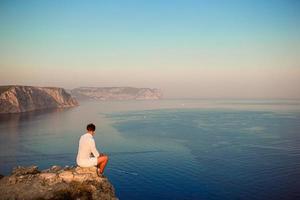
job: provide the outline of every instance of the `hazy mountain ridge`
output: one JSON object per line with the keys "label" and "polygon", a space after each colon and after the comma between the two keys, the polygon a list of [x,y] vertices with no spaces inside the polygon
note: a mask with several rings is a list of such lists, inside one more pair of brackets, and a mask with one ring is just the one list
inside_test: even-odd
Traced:
{"label": "hazy mountain ridge", "polygon": [[78,101],[74,98],[62,88],[54,87],[44,87],[26,86],[12,85],[10,86],[0,86],[0,113],[17,113],[30,111],[43,109],[54,108],[62,108],[76,106],[78,105]]}
{"label": "hazy mountain ridge", "polygon": [[71,94],[78,99],[85,100],[91,99],[98,100],[106,101],[107,100],[156,100],[161,99],[163,95],[161,90],[157,89],[145,88],[123,87],[80,87],[71,90]]}

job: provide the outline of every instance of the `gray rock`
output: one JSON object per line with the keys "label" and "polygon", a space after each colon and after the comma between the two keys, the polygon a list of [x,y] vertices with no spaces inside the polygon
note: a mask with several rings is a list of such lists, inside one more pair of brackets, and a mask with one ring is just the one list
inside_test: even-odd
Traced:
{"label": "gray rock", "polygon": [[35,174],[39,173],[41,171],[39,171],[37,166],[32,166],[26,167],[18,166],[14,168],[12,172],[12,175],[21,176],[19,175]]}
{"label": "gray rock", "polygon": [[114,189],[106,177],[98,177],[96,171],[95,167],[88,168],[74,167],[69,167],[68,169],[57,166],[52,167],[49,169],[40,172],[36,166],[22,167],[20,166],[15,168],[10,176],[5,176],[0,179],[0,200],[17,199],[26,199],[30,200],[37,199],[89,199],[93,200],[93,199],[116,200]]}
{"label": "gray rock", "polygon": [[51,173],[55,173],[60,171],[64,169],[60,166],[53,165],[52,167],[48,169],[42,170],[42,172],[47,173],[47,172]]}

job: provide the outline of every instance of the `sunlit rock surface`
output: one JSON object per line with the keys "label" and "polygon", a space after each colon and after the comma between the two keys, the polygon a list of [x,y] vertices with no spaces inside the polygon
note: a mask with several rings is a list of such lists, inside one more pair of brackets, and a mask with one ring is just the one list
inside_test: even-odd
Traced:
{"label": "sunlit rock surface", "polygon": [[0,200],[17,199],[26,199],[30,200],[45,199],[86,199],[116,200],[114,188],[105,176],[99,177],[96,172],[96,167],[83,168],[79,167],[66,167],[54,166],[49,169],[39,171],[37,166],[23,167],[15,167],[10,176],[5,176],[0,179]]}

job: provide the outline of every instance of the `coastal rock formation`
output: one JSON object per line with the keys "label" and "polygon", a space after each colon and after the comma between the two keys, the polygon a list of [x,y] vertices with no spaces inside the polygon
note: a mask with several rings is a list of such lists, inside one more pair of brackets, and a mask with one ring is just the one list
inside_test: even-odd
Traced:
{"label": "coastal rock formation", "polygon": [[60,199],[83,199],[92,200],[96,199],[107,200],[117,200],[113,187],[110,183],[107,178],[103,176],[99,177],[96,172],[96,167],[83,168],[79,167],[67,167],[63,168],[59,166],[54,166],[49,169],[41,171],[38,170],[37,166],[23,167],[18,167],[14,168],[10,176],[5,176],[0,179],[0,200],[17,199],[35,200]]}
{"label": "coastal rock formation", "polygon": [[78,99],[83,100],[91,99],[98,100],[104,100],[102,101],[109,100],[156,100],[161,99],[163,95],[161,90],[157,89],[144,88],[122,87],[79,87],[81,88],[76,88],[72,90],[71,89],[71,94]]}
{"label": "coastal rock formation", "polygon": [[43,109],[54,108],[62,108],[76,106],[78,105],[78,102],[68,93],[62,88],[50,87],[45,87],[23,86],[0,86],[0,113],[17,113],[30,111]]}

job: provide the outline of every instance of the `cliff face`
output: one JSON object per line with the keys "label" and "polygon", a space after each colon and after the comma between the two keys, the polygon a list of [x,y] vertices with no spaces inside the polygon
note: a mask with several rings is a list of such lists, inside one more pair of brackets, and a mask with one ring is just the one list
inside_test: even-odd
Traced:
{"label": "cliff face", "polygon": [[0,113],[15,113],[24,112],[43,109],[52,108],[60,108],[76,106],[78,105],[78,102],[68,93],[62,88],[48,87],[19,86],[0,86]]}
{"label": "cliff face", "polygon": [[38,170],[37,166],[32,166],[28,167],[19,167],[15,168],[10,176],[0,177],[0,200],[18,199],[37,200],[37,199],[42,200],[54,199],[58,200],[69,199],[83,199],[92,200],[96,199],[109,200],[116,200],[114,189],[106,177],[102,176],[100,178],[96,173],[96,167],[85,168],[77,167],[67,167],[63,168],[58,166],[54,166],[49,169],[41,171]]}
{"label": "cliff face", "polygon": [[90,99],[99,100],[156,100],[161,99],[163,95],[162,92],[158,89],[143,88],[123,87],[79,87],[81,88],[76,88],[72,90],[71,89],[71,94],[75,97],[82,100]]}

